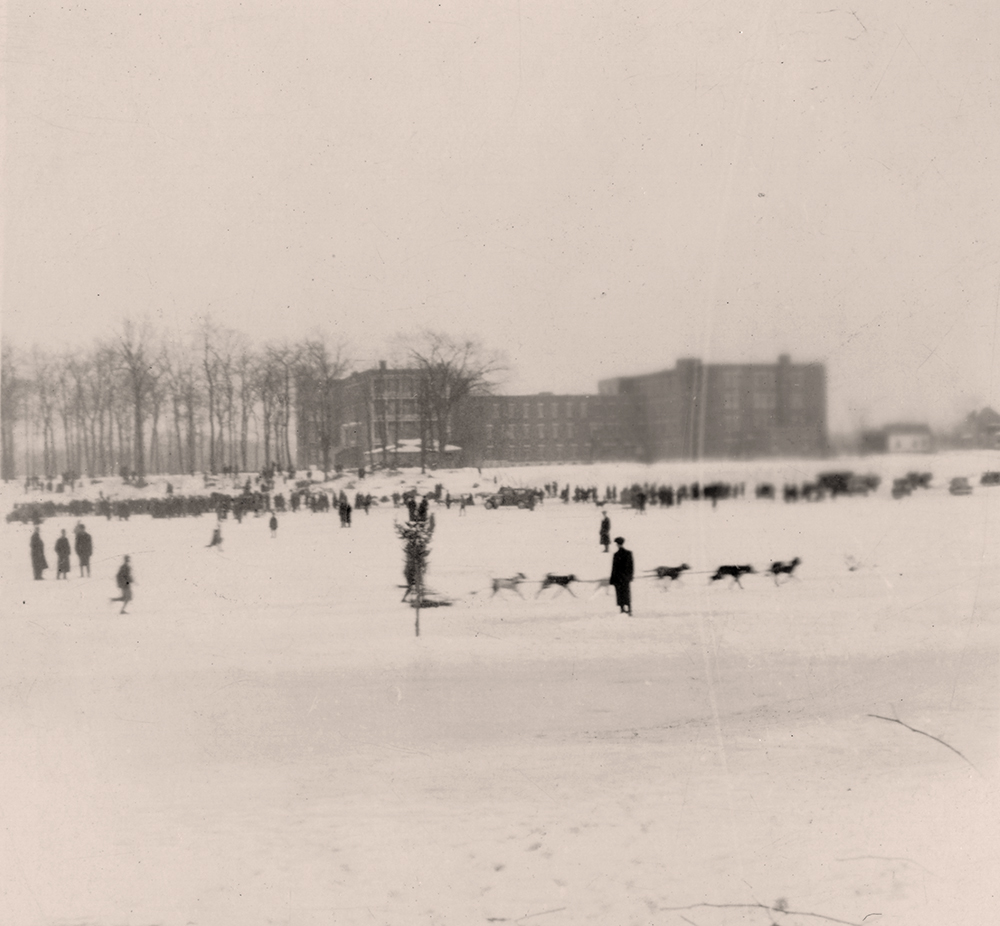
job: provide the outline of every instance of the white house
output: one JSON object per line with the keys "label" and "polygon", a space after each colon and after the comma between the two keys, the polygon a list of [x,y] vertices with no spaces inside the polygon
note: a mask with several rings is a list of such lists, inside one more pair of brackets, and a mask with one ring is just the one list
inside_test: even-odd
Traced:
{"label": "white house", "polygon": [[891,453],[912,453],[931,452],[933,448],[932,435],[929,426],[922,424],[895,424],[884,427],[885,441],[885,451]]}

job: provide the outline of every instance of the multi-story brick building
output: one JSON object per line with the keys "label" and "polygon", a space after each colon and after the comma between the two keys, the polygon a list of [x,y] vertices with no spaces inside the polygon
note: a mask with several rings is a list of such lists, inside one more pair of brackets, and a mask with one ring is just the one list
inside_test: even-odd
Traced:
{"label": "multi-story brick building", "polygon": [[[825,368],[821,363],[793,364],[786,354],[775,364],[704,364],[696,358],[679,359],[673,368],[643,375],[601,380],[596,394],[572,395],[471,396],[458,407],[449,428],[456,446],[442,454],[428,454],[426,459],[476,465],[504,462],[586,462],[629,459],[637,460],[684,459],[789,455],[818,456],[827,453]],[[419,370],[389,369],[383,363],[377,368],[355,373],[339,382],[332,401],[336,403],[335,460],[345,465],[404,465],[419,462],[425,428],[418,399]],[[314,423],[324,417],[299,411],[299,460],[319,461]]]}
{"label": "multi-story brick building", "polygon": [[[413,465],[420,457],[421,418],[417,400],[418,374],[416,369],[390,369],[384,361],[378,367],[353,373],[338,382],[327,400],[334,407],[330,416],[333,445],[333,458],[336,463],[350,467],[375,465]],[[301,465],[319,464],[322,458],[323,430],[314,423],[324,417],[307,412],[300,401],[298,415],[298,458]],[[303,401],[308,402],[312,394],[307,391],[303,393]]]}
{"label": "multi-story brick building", "polygon": [[599,384],[600,394],[627,397],[634,403],[641,426],[640,440],[646,460],[681,458],[774,456],[779,455],[816,456],[827,453],[825,368],[821,363],[793,364],[788,355],[781,355],[776,364],[705,364],[693,358],[679,360],[674,368],[646,375],[605,380]]}
{"label": "multi-story brick building", "polygon": [[539,394],[534,395],[469,397],[463,404],[456,426],[456,440],[462,447],[462,460],[480,465],[501,462],[590,462],[600,460],[634,459],[641,449],[638,440],[638,423],[628,404],[616,396]]}

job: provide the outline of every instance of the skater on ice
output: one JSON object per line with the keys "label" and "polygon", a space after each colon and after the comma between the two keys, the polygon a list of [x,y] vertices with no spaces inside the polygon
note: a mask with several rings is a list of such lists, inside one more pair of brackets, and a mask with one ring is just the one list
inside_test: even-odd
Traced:
{"label": "skater on ice", "polygon": [[599,543],[603,546],[605,554],[609,551],[611,540],[610,538],[611,524],[610,520],[606,512],[602,512],[603,516],[602,520],[600,524]]}
{"label": "skater on ice", "polygon": [[270,536],[273,538],[276,537],[277,530],[278,526],[278,522],[275,514],[273,512],[269,521]]}
{"label": "skater on ice", "polygon": [[222,542],[221,525],[217,524],[214,529],[210,542],[206,548],[217,547],[221,548]]}
{"label": "skater on ice", "polygon": [[112,598],[111,601],[122,601],[122,607],[119,613],[126,614],[126,607],[133,597],[131,587],[134,583],[130,562],[130,557],[125,554],[123,562],[116,574],[116,583],[121,593],[120,597]]}

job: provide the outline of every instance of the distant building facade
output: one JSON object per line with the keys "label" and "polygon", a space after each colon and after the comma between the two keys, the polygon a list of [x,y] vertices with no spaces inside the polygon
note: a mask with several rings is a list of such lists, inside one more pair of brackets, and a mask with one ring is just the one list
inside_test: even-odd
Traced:
{"label": "distant building facade", "polygon": [[[372,465],[399,466],[414,465],[420,463],[421,417],[418,401],[419,371],[411,368],[389,368],[384,361],[375,368],[356,372],[338,381],[326,400],[334,407],[328,416],[318,415],[308,406],[313,394],[304,392],[298,409],[297,422],[298,457],[300,465],[322,465],[325,433],[329,433],[333,444],[332,459],[335,464],[352,468]],[[329,432],[315,423],[329,420]]]}
{"label": "distant building facade", "polygon": [[704,364],[695,358],[679,359],[674,368],[646,375],[608,379],[598,384],[600,394],[628,397],[635,406],[644,458],[651,461],[662,459],[733,458],[767,456],[820,456],[828,453],[825,367],[820,363],[793,364],[788,355],[781,355],[776,364]]}
{"label": "distant building facade", "polygon": [[865,432],[862,436],[862,451],[870,453],[928,453],[934,450],[933,436],[930,428],[927,424],[905,423],[889,424],[878,430]]}
{"label": "distant building facade", "polygon": [[641,453],[638,422],[631,404],[616,396],[596,395],[560,395],[541,393],[536,395],[476,396],[464,401],[456,428],[456,440],[462,447],[462,461],[472,465],[490,465],[506,463],[591,462],[609,460],[636,459]]}
{"label": "distant building facade", "polygon": [[[582,462],[775,456],[822,456],[828,452],[825,366],[817,363],[795,364],[784,354],[773,364],[705,364],[694,358],[681,359],[670,369],[648,374],[602,380],[595,394],[478,395],[466,398],[457,409],[449,426],[454,445],[426,459],[439,464],[486,465],[505,463]],[[355,373],[340,381],[327,401],[337,404],[337,410],[325,416],[299,407],[299,459],[317,465],[322,458],[323,440],[314,422],[333,422],[334,459],[344,466],[419,464],[423,429],[418,398],[419,370],[389,369],[383,363],[377,368]]]}

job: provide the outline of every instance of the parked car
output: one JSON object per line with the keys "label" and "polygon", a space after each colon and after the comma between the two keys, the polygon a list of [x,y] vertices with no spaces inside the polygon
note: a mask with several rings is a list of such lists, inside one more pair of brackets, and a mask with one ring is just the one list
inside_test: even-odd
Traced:
{"label": "parked car", "polygon": [[501,487],[498,492],[486,497],[484,501],[484,507],[488,509],[495,509],[501,507],[515,507],[522,509],[533,510],[538,496],[537,490],[530,488]]}
{"label": "parked car", "polygon": [[950,480],[949,491],[951,495],[967,495],[972,493],[972,489],[966,477],[955,477]]}
{"label": "parked car", "polygon": [[820,473],[817,478],[818,485],[835,497],[842,494],[847,495],[866,495],[871,491],[875,491],[880,483],[880,477],[874,474],[862,475],[855,474],[851,471],[836,471]]}

